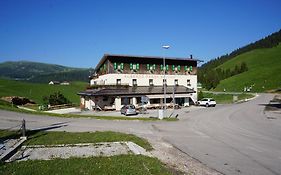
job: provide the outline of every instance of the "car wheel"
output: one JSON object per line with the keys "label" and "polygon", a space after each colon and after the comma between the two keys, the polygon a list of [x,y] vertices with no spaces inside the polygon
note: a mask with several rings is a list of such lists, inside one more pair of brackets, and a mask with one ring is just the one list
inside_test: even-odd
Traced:
{"label": "car wheel", "polygon": [[209,107],[209,104],[207,102],[205,106],[208,107]]}

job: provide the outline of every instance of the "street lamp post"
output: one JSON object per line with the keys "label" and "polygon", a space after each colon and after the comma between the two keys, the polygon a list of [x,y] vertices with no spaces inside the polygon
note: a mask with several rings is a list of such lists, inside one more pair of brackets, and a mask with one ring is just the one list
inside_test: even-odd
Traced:
{"label": "street lamp post", "polygon": [[[163,60],[163,67],[164,73],[163,77],[164,75],[164,80],[163,84],[164,88],[164,106],[163,111],[164,109],[164,114],[163,114],[165,118],[166,116],[166,84],[167,86],[166,77],[166,68],[165,59],[165,55],[164,53]],[[168,49],[171,47],[168,45],[163,45],[162,48],[164,49]]]}

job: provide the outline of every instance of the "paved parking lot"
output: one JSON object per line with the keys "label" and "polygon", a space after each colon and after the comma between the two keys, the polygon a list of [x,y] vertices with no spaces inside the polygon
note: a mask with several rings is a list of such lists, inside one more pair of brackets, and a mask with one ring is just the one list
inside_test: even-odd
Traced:
{"label": "paved parking lot", "polygon": [[[175,117],[176,115],[181,116],[187,115],[186,114],[186,113],[204,108],[206,107],[193,106],[189,106],[191,107],[184,107],[180,109],[174,109],[176,110],[171,109],[167,109],[167,113],[166,111],[167,116]],[[117,117],[123,116],[125,116],[120,113],[120,111],[81,111],[77,112],[75,112],[75,114],[88,115],[106,116],[119,116]],[[145,118],[154,117],[158,117],[159,109],[149,109],[143,113],[140,113],[140,112],[136,115],[130,115],[126,117],[147,117]],[[74,112],[69,112],[72,113]]]}

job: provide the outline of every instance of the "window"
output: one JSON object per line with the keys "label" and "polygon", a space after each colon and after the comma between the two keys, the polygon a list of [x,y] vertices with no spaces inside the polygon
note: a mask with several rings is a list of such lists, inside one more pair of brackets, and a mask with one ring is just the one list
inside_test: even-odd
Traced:
{"label": "window", "polygon": [[123,70],[124,68],[124,63],[116,63],[116,62],[112,65],[114,65],[114,70]]}
{"label": "window", "polygon": [[165,79],[163,79],[163,86],[164,84],[167,85],[167,80]]}
{"label": "window", "polygon": [[133,86],[137,86],[137,79],[133,79],[132,82]]}
{"label": "window", "polygon": [[152,86],[153,86],[153,79],[149,79],[149,85]]}
{"label": "window", "polygon": [[139,70],[140,66],[139,63],[130,63],[130,70],[136,71]]}
{"label": "window", "polygon": [[174,85],[178,86],[178,79],[175,79],[174,81]]}
{"label": "window", "polygon": [[191,80],[187,79],[187,86],[188,86],[192,85],[190,83],[190,81]]}
{"label": "window", "polygon": [[116,82],[117,85],[121,85],[121,79],[117,79]]}
{"label": "window", "polygon": [[154,64],[147,64],[147,71],[152,71],[156,70],[156,65]]}

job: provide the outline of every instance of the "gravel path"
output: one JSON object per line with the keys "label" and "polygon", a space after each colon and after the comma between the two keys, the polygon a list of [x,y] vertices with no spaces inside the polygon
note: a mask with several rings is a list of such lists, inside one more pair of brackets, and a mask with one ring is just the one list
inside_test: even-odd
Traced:
{"label": "gravel path", "polygon": [[104,142],[100,143],[93,143],[95,144],[89,143],[77,144],[55,145],[40,145],[24,146],[13,156],[7,162],[17,161],[36,160],[49,160],[53,159],[58,158],[66,159],[72,157],[84,157],[107,156],[111,156],[125,154],[140,154],[148,156],[151,156],[151,154],[147,152],[140,146],[132,142]]}

